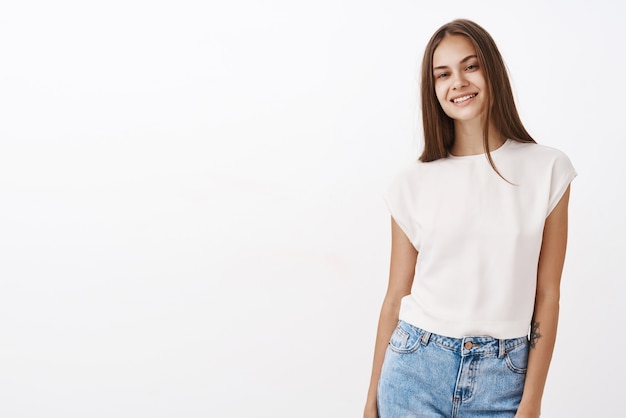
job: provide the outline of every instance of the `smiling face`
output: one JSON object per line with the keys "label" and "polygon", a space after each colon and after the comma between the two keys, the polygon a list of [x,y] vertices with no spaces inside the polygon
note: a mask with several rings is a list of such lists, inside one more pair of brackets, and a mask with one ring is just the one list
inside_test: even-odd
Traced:
{"label": "smiling face", "polygon": [[444,112],[457,123],[476,120],[480,121],[481,116],[488,100],[487,83],[477,57],[475,48],[472,43],[467,37],[460,35],[450,35],[443,38],[433,53],[433,70],[435,93]]}

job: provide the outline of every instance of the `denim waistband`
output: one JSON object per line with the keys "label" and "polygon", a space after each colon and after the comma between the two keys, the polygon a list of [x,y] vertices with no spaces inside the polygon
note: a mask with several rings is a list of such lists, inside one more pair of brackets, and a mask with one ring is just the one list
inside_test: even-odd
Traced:
{"label": "denim waistband", "polygon": [[489,355],[496,354],[500,357],[504,357],[505,353],[523,344],[528,344],[528,338],[524,336],[516,338],[506,339],[499,339],[488,336],[470,336],[459,338],[448,337],[427,331],[413,325],[406,323],[418,331],[421,344],[426,345],[432,342],[449,350],[457,352],[463,355]]}

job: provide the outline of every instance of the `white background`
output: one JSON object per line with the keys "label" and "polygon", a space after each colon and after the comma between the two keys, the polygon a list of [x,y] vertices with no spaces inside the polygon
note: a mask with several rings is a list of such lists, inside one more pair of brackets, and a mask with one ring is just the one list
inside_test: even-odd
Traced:
{"label": "white background", "polygon": [[624,162],[626,78],[623,13],[609,0],[552,2],[452,1],[445,2],[337,0],[297,1],[4,1],[0,7],[0,417],[359,417],[368,385],[378,311],[386,286],[389,250],[389,217],[381,195],[398,169],[418,156],[421,139],[417,92],[419,63],[428,38],[441,24],[458,17],[474,19],[496,39],[509,68],[521,117],[537,141],[566,151],[580,174],[572,185],[570,242],[563,280],[560,333],[544,399],[544,417],[617,417],[622,409],[624,360]]}

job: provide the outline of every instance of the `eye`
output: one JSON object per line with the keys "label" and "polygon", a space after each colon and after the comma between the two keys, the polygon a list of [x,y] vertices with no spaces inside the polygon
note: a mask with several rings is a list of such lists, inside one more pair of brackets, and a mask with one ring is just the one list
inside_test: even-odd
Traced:
{"label": "eye", "polygon": [[448,75],[448,73],[438,73],[440,74],[435,74],[435,78],[440,79],[446,78]]}
{"label": "eye", "polygon": [[466,70],[471,71],[475,70],[479,68],[478,64],[471,64],[466,67]]}

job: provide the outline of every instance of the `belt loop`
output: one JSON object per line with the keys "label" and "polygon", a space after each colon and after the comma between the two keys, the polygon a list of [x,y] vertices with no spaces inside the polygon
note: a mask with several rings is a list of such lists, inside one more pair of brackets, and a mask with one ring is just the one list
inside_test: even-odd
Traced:
{"label": "belt loop", "polygon": [[499,349],[498,358],[504,358],[506,354],[506,340],[502,339],[499,339]]}
{"label": "belt loop", "polygon": [[431,336],[431,333],[427,331],[424,331],[420,338],[421,340],[421,344],[425,346],[427,345]]}

